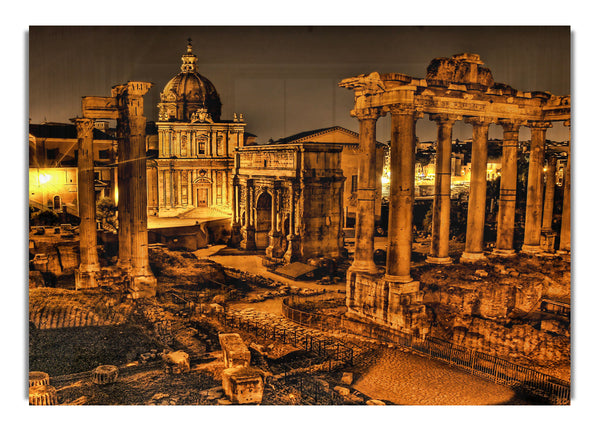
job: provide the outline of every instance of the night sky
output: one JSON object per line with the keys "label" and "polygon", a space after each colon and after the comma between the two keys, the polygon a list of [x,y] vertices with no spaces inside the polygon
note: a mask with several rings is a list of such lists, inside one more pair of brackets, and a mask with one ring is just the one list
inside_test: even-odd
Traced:
{"label": "night sky", "polygon": [[[148,120],[156,120],[159,95],[167,81],[180,71],[181,56],[185,51],[188,38],[192,38],[193,50],[198,57],[199,72],[214,83],[223,103],[222,119],[231,120],[234,113],[242,113],[247,123],[246,130],[257,135],[260,143],[308,130],[339,125],[357,132],[359,123],[348,114],[353,104],[353,91],[338,87],[339,80],[372,71],[397,72],[423,78],[431,59],[466,52],[478,53],[497,81],[523,91],[542,90],[558,95],[570,94],[571,34],[568,26],[533,27],[310,27],[304,26],[272,27],[36,27],[29,28],[29,115],[33,124],[45,121],[65,122],[81,113],[81,96],[109,96],[112,85],[132,80],[150,81],[156,84],[145,98],[145,112]],[[421,141],[435,140],[435,125],[426,117],[417,122],[417,135]],[[377,136],[380,141],[389,141],[389,115],[377,121]],[[563,140],[568,138],[568,130],[558,123],[547,133],[548,139]],[[456,122],[453,137],[462,139],[471,137],[471,126]],[[492,125],[489,136],[500,138],[502,128]],[[529,130],[523,127],[519,138],[529,139]]]}

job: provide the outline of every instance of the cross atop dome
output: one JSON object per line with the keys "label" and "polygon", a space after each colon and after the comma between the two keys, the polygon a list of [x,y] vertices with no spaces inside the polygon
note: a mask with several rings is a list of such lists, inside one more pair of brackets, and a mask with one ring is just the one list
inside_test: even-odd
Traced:
{"label": "cross atop dome", "polygon": [[182,60],[181,71],[184,72],[198,72],[197,61],[197,57],[192,51],[192,39],[188,37],[187,52],[182,56]]}

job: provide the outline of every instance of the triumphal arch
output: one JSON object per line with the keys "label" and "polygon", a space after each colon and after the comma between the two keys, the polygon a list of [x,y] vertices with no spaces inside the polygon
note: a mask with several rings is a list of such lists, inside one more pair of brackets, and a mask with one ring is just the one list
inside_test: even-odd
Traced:
{"label": "triumphal arch", "polygon": [[[465,250],[460,260],[467,263],[485,259],[483,239],[485,216],[487,147],[489,125],[495,123],[503,127],[502,162],[496,246],[492,253],[509,256],[516,252],[513,245],[516,201],[518,138],[519,127],[531,128],[524,242],[521,252],[540,253],[547,242],[544,237],[551,234],[546,227],[542,229],[544,169],[546,132],[555,122],[570,128],[570,96],[558,96],[542,91],[519,91],[505,84],[494,82],[490,69],[485,66],[478,55],[466,53],[432,60],[423,79],[396,73],[371,73],[341,80],[340,86],[354,91],[355,101],[351,115],[359,120],[360,146],[364,155],[358,175],[358,200],[355,256],[347,275],[347,305],[350,313],[391,327],[416,331],[425,314],[418,282],[411,277],[412,220],[414,193],[415,145],[415,127],[417,120],[427,115],[438,127],[436,167],[431,242],[428,262],[441,265],[453,263],[449,255],[451,145],[453,125],[459,120],[473,125],[472,165]],[[375,187],[375,128],[377,119],[390,113],[391,119],[391,134],[389,226],[385,275],[381,276],[373,260]],[[570,145],[565,149],[569,153],[565,178],[565,189],[559,251],[570,252]]]}
{"label": "triumphal arch", "polygon": [[343,247],[342,225],[344,219],[342,206],[344,177],[341,167],[342,144],[304,142],[294,144],[276,144],[241,147],[236,150],[233,184],[234,200],[231,245],[246,250],[264,250],[267,257],[274,261],[289,262],[316,257],[338,257]]}

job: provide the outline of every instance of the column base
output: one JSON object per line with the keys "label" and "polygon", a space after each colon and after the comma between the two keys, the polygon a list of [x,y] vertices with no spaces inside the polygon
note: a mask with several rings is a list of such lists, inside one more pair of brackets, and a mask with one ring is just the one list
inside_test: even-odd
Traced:
{"label": "column base", "polygon": [[494,255],[505,257],[515,256],[516,255],[516,251],[513,249],[506,249],[508,250],[502,249],[494,249],[492,252],[493,256]]}
{"label": "column base", "polygon": [[365,273],[370,274],[374,274],[372,275],[378,274],[378,269],[373,261],[354,261],[348,269],[348,271]]}
{"label": "column base", "polygon": [[299,260],[300,256],[299,247],[299,237],[295,235],[288,235],[287,238],[288,242],[288,246],[287,250],[283,256],[286,262],[290,263]]}
{"label": "column base", "polygon": [[394,275],[386,274],[383,278],[384,281],[391,283],[405,284],[413,282],[413,278],[409,275],[405,276],[400,276]]}
{"label": "column base", "polygon": [[228,244],[231,247],[235,248],[239,246],[242,240],[241,229],[241,227],[239,223],[234,223],[233,225],[232,223],[231,234]]}
{"label": "column base", "polygon": [[462,263],[473,263],[482,261],[487,260],[487,258],[484,254],[483,252],[464,252],[461,256],[459,261]]}
{"label": "column base", "polygon": [[130,291],[131,297],[134,299],[156,297],[157,279],[152,275],[139,275],[131,278]]}
{"label": "column base", "polygon": [[524,244],[521,249],[521,253],[530,254],[538,254],[542,252],[543,251],[539,245],[526,245]]}
{"label": "column base", "polygon": [[562,255],[567,255],[571,253],[571,251],[569,250],[564,250],[560,249],[556,251],[557,254]]}
{"label": "column base", "polygon": [[75,280],[75,290],[89,289],[93,289],[98,287],[98,279],[99,269],[91,268],[80,268],[74,270]]}
{"label": "column base", "polygon": [[445,257],[427,256],[426,261],[428,263],[443,265],[450,264],[454,262],[450,256]]}
{"label": "column base", "polygon": [[240,249],[247,250],[251,251],[256,250],[255,235],[255,230],[252,226],[247,228],[242,228],[241,233],[242,235],[242,239],[240,243]]}

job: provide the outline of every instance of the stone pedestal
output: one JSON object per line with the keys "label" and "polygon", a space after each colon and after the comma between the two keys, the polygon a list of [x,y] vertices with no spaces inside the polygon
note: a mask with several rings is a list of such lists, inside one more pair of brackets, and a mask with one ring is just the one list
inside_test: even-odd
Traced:
{"label": "stone pedestal", "polygon": [[287,249],[283,257],[289,263],[297,261],[301,257],[300,250],[300,239],[298,235],[288,235],[287,240],[288,244]]}
{"label": "stone pedestal", "polygon": [[386,276],[382,278],[374,275],[349,271],[347,275],[347,296],[348,316],[353,316],[360,319],[368,319],[378,324],[406,332],[422,335],[428,331],[429,325],[423,300],[423,293],[419,291],[420,282],[401,280],[396,277]]}
{"label": "stone pedestal", "polygon": [[89,268],[82,270],[80,265],[80,267],[74,270],[75,280],[75,289],[77,290],[92,289],[98,287],[98,282],[99,270],[89,269]]}
{"label": "stone pedestal", "polygon": [[262,401],[264,387],[263,376],[263,372],[257,368],[251,367],[237,367],[224,370],[222,376],[222,383],[223,391],[228,399],[235,404],[260,404]]}
{"label": "stone pedestal", "polygon": [[242,239],[240,243],[240,249],[251,251],[256,250],[255,235],[255,230],[253,226],[247,226],[241,228],[241,235]]}
{"label": "stone pedestal", "polygon": [[233,223],[231,227],[231,236],[228,243],[229,247],[236,248],[240,246],[242,239],[241,229],[241,225],[238,223]]}
{"label": "stone pedestal", "polygon": [[269,236],[269,245],[265,251],[266,256],[273,258],[281,258],[286,251],[282,249],[283,243],[283,234],[280,232],[272,232]]}
{"label": "stone pedestal", "polygon": [[452,258],[448,256],[446,257],[438,257],[429,255],[426,259],[426,262],[441,265],[450,264],[453,262]]}
{"label": "stone pedestal", "polygon": [[223,359],[226,367],[229,368],[241,366],[242,367],[248,367],[250,364],[251,356],[250,352],[238,333],[223,333],[219,335],[219,340],[223,353]]}
{"label": "stone pedestal", "polygon": [[473,253],[464,251],[460,258],[460,262],[463,263],[474,263],[482,261],[487,259],[483,252],[477,252]]}
{"label": "stone pedestal", "polygon": [[543,252],[550,253],[555,253],[555,246],[557,234],[552,231],[543,231],[541,235],[540,248]]}

